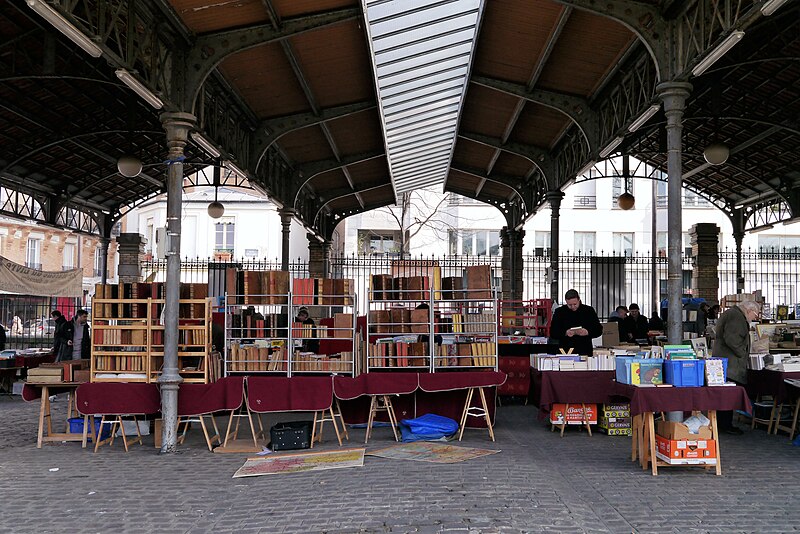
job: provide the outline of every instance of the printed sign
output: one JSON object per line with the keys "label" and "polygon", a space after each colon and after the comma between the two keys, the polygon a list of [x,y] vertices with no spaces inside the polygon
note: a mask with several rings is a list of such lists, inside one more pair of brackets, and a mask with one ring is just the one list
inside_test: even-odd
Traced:
{"label": "printed sign", "polygon": [[0,290],[12,293],[41,296],[64,297],[78,297],[82,296],[83,269],[79,268],[66,271],[42,271],[26,267],[4,258],[0,258]]}

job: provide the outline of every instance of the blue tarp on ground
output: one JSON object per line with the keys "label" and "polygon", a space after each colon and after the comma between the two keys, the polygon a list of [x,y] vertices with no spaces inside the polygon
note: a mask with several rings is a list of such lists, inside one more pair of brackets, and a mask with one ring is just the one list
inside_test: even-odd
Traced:
{"label": "blue tarp on ground", "polygon": [[427,414],[414,419],[404,419],[400,421],[400,426],[403,442],[411,442],[415,441],[440,439],[453,434],[458,430],[458,423],[452,419],[434,414]]}

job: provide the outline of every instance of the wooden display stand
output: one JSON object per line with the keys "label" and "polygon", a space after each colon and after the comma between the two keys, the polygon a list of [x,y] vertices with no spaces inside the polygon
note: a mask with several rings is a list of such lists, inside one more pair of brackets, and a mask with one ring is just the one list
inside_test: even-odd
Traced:
{"label": "wooden display stand", "polygon": [[[157,382],[163,363],[164,327],[161,323],[161,313],[165,303],[164,299],[147,298],[137,299],[113,298],[115,299],[95,298],[93,302],[92,329],[91,382]],[[178,360],[179,372],[186,383],[207,383],[216,379],[214,366],[210,360],[211,346],[211,308],[210,299],[181,299],[179,309],[189,317],[179,318],[179,331]],[[119,374],[127,375],[120,379]]]}

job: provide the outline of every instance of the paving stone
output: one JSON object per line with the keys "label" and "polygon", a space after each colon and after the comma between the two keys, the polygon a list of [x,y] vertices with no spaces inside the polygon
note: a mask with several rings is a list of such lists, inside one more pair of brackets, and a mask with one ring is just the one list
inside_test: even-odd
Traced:
{"label": "paving stone", "polygon": [[[178,454],[160,455],[152,445],[152,437],[126,454],[119,443],[93,454],[76,443],[54,444],[35,449],[37,404],[2,397],[0,405],[0,493],[3,497],[3,519],[0,532],[46,534],[52,532],[234,532],[419,533],[507,534],[534,532],[618,533],[673,532],[784,532],[800,530],[800,518],[794,503],[800,502],[800,448],[791,446],[785,436],[768,436],[759,429],[736,437],[722,436],[724,477],[698,469],[664,468],[656,478],[630,461],[630,439],[568,431],[562,439],[537,420],[535,407],[507,406],[498,409],[497,442],[492,444],[484,431],[468,431],[461,445],[502,450],[498,453],[455,465],[397,461],[367,456],[363,468],[239,479],[230,478],[246,456],[209,453],[203,445],[201,431],[193,429]],[[372,438],[369,449],[390,446],[389,435]],[[360,446],[364,430],[352,431],[350,446]],[[336,450],[329,437],[319,450]],[[268,425],[281,418],[270,417]]]}

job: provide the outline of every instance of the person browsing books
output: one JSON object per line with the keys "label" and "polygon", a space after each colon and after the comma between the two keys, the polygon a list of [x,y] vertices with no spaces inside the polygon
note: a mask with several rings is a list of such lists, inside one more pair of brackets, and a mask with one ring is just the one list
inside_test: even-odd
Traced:
{"label": "person browsing books", "polygon": [[628,308],[629,310],[629,316],[624,319],[625,330],[629,335],[629,341],[644,340],[648,340],[649,323],[648,318],[640,313],[639,305],[635,303],[631,303]]}
{"label": "person browsing books", "polygon": [[596,312],[592,307],[582,304],[578,292],[571,288],[565,294],[565,304],[554,311],[551,323],[550,335],[566,353],[573,348],[573,353],[584,355],[592,355],[592,338],[602,336],[603,329]]}
{"label": "person browsing books", "polygon": [[312,339],[304,339],[303,342],[304,349],[309,352],[318,353],[319,349],[319,340],[315,338],[317,334],[314,320],[309,315],[307,308],[301,307],[298,311],[295,319],[295,323],[299,323],[305,325],[312,325]]}

